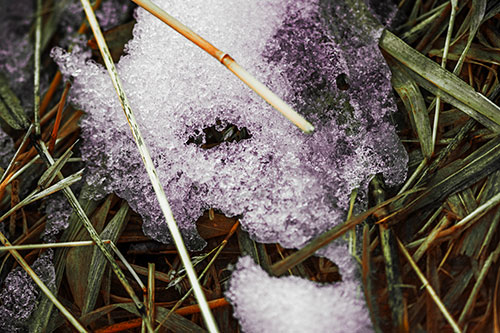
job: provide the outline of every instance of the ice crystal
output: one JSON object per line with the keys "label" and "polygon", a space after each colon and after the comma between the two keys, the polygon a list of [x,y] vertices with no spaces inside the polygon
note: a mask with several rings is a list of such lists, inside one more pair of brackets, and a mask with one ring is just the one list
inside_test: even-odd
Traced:
{"label": "ice crystal", "polygon": [[[348,5],[342,1],[243,0],[221,1],[184,1],[162,0],[157,4],[230,55],[308,118],[317,130],[311,135],[303,134],[218,63],[153,16],[141,9],[137,10],[134,37],[126,47],[127,54],[120,59],[117,69],[146,140],[175,216],[191,249],[204,245],[196,232],[194,222],[209,207],[217,208],[229,216],[242,215],[241,224],[257,241],[278,242],[287,247],[300,247],[308,240],[343,220],[352,189],[359,187],[364,191],[371,174],[383,173],[388,184],[397,184],[405,178],[407,157],[387,117],[396,109],[391,96],[390,73],[377,47],[381,28],[368,19],[361,4]],[[108,75],[101,66],[77,56],[66,54],[59,49],[53,52],[55,60],[65,74],[75,76],[71,100],[88,112],[82,123],[82,155],[88,166],[86,181],[102,194],[113,191],[130,202],[131,207],[143,216],[145,234],[161,242],[170,242],[170,236]],[[248,129],[251,138],[235,143],[224,143],[207,150],[189,142],[195,135],[218,123],[222,129],[229,124]]]}
{"label": "ice crystal", "polygon": [[68,227],[68,221],[71,214],[73,210],[68,201],[64,195],[60,193],[56,193],[48,198],[45,208],[45,211],[47,218],[46,226],[45,227],[43,237],[46,242],[51,242],[55,241],[57,236],[60,232]]}
{"label": "ice crystal", "polygon": [[225,295],[232,304],[234,311],[234,316],[238,319],[243,331],[247,333],[276,332],[371,332],[372,328],[367,309],[359,286],[355,281],[349,280],[330,285],[317,283],[293,276],[279,278],[271,277],[264,271],[249,257],[243,257],[238,261],[237,269],[232,275],[229,289]]}
{"label": "ice crystal", "polygon": [[5,168],[7,167],[14,153],[14,145],[12,139],[9,135],[4,132],[2,128],[0,128],[0,167]]}
{"label": "ice crystal", "polygon": [[[27,332],[27,320],[37,307],[40,291],[32,279],[22,268],[18,267],[8,274],[4,282],[4,286],[0,294],[0,332]],[[52,261],[53,251],[48,251],[40,256],[31,266],[34,271],[49,288],[55,288],[55,270]]]}
{"label": "ice crystal", "polygon": [[30,65],[30,61],[33,53],[33,48],[29,39],[29,33],[32,21],[32,15],[34,11],[33,1],[21,1],[0,0],[0,30],[0,72],[3,72],[8,78],[11,89],[25,102],[32,99],[32,77]]}

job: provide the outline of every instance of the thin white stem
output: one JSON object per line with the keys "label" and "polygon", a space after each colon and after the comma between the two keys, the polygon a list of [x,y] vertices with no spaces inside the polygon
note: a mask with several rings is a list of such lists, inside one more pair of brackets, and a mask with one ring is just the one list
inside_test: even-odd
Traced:
{"label": "thin white stem", "polygon": [[402,194],[410,188],[416,179],[420,174],[427,163],[427,160],[424,158],[421,162],[417,168],[411,176],[406,182],[400,190],[399,189],[398,195]]}
{"label": "thin white stem", "polygon": [[[48,243],[42,244],[33,244],[19,245],[15,245],[0,247],[0,252],[4,251],[15,250],[28,250],[37,249],[54,248],[69,247],[92,246],[97,244],[93,241],[75,241],[73,242]],[[103,243],[110,243],[110,240],[103,240]]]}
{"label": "thin white stem", "polygon": [[[89,24],[95,37],[105,64],[121,103],[126,117],[131,128],[134,139],[136,143],[156,195],[160,206],[182,262],[185,268],[206,325],[210,332],[219,332],[214,318],[211,312],[200,284],[199,283],[188,253],[167,199],[153,163],[148,149],[142,136],[138,125],[123,88],[106,43],[92,8],[88,0],[81,0],[82,5],[86,14]],[[152,326],[147,328],[152,331]],[[145,318],[148,324],[150,322]]]}
{"label": "thin white stem", "polygon": [[42,2],[41,0],[37,0],[36,4],[37,10],[35,25],[36,25],[35,34],[35,39],[34,62],[34,114],[35,134],[40,135],[40,78],[41,46],[41,30],[42,32],[41,24]]}
{"label": "thin white stem", "polygon": [[409,253],[399,239],[400,238],[396,238],[398,244],[401,251],[408,261],[414,270],[421,281],[424,287],[430,295],[432,299],[436,304],[452,328],[455,333],[459,333],[462,332],[460,328],[443,303],[422,272]]}
{"label": "thin white stem", "polygon": [[7,168],[0,179],[1,184],[13,168],[15,161],[20,153],[21,149],[27,140],[31,133],[33,129],[33,125],[32,123],[26,132],[19,146],[11,160]]}
{"label": "thin white stem", "polygon": [[113,242],[110,242],[109,244],[111,248],[122,262],[124,265],[134,278],[140,287],[140,288],[144,290],[146,288],[142,281],[137,274],[130,264],[116,246]]}
{"label": "thin white stem", "polygon": [[491,198],[486,202],[478,207],[468,215],[461,220],[452,227],[454,228],[460,228],[466,225],[480,215],[484,213],[490,209],[494,207],[500,203],[500,192]]}
{"label": "thin white stem", "polygon": [[[451,38],[455,19],[457,6],[457,0],[451,0],[451,12],[450,17],[447,34],[446,36],[441,65],[442,69],[446,67],[447,60]],[[441,102],[440,96],[437,96],[436,99],[435,109],[435,113],[433,125],[432,138],[432,151],[434,151],[437,137],[437,133],[439,121],[439,116],[440,112]]]}

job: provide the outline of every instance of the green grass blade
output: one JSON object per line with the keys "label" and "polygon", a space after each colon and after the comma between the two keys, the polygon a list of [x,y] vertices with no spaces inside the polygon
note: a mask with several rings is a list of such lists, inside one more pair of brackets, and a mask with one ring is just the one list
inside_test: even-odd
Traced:
{"label": "green grass blade", "polygon": [[36,8],[35,31],[35,38],[34,61],[34,105],[33,110],[34,116],[35,134],[40,136],[40,76],[41,54],[42,27],[42,0],[36,0]]}
{"label": "green grass blade", "polygon": [[[83,315],[94,309],[101,287],[101,283],[106,267],[107,261],[103,254],[96,248],[94,248],[92,259],[91,261],[86,292],[86,297],[82,311]],[[128,204],[124,201],[116,214],[99,236],[103,239],[110,239],[113,243],[117,241],[127,223],[129,208]]]}
{"label": "green grass blade", "polygon": [[11,127],[18,130],[25,129],[29,128],[29,123],[19,100],[17,96],[13,93],[8,84],[7,78],[0,72],[0,117]]}
{"label": "green grass blade", "polygon": [[433,150],[431,138],[431,127],[426,105],[419,88],[413,79],[407,75],[405,70],[397,63],[392,61],[388,61],[392,74],[392,85],[402,100],[405,106],[412,124],[420,142],[421,149],[423,156],[428,159],[431,157]]}
{"label": "green grass blade", "polygon": [[485,14],[487,1],[485,0],[472,0],[471,13],[470,26],[468,38],[467,43],[454,69],[453,73],[457,74],[461,72],[462,66],[468,51],[483,19]]}
{"label": "green grass blade", "polygon": [[424,88],[444,99],[448,97],[459,102],[457,107],[495,132],[500,132],[500,108],[483,95],[477,92],[471,87],[455,75],[415,50],[389,31],[385,30],[383,33],[379,42],[380,47],[417,75],[421,80],[414,76],[414,78],[420,86],[423,80],[428,83]]}

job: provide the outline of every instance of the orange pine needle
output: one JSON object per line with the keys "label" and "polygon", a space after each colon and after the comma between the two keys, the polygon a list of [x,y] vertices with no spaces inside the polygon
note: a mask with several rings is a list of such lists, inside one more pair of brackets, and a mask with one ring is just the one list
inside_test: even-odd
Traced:
{"label": "orange pine needle", "polygon": [[62,80],[62,75],[60,71],[57,71],[41,103],[40,109],[39,114],[40,112],[40,117],[42,117],[46,110],[56,91],[58,87]]}
{"label": "orange pine needle", "polygon": [[[199,305],[195,304],[197,305],[191,305],[177,309],[175,312],[176,313],[180,315],[185,316],[197,313],[200,313],[200,310]],[[212,309],[229,305],[229,302],[224,298],[219,298],[208,302],[210,309]]]}
{"label": "orange pine needle", "polygon": [[[41,103],[39,113],[41,118],[45,112],[57,89],[62,80],[62,75],[60,71],[57,71]],[[84,34],[88,30],[88,26],[85,21],[80,25],[78,30],[78,34]],[[93,7],[94,10],[98,8],[103,0],[97,0]]]}
{"label": "orange pine needle", "polygon": [[142,320],[141,318],[137,318],[124,322],[122,322],[105,327],[94,331],[96,333],[112,333],[126,331],[135,328],[139,327],[141,324]]}
{"label": "orange pine needle", "polygon": [[[124,331],[139,327],[141,326],[142,320],[141,318],[137,318],[128,321],[115,324],[94,331],[97,333],[112,333]],[[191,305],[184,307],[174,311],[179,315],[185,316],[200,313],[200,309],[198,305]],[[229,305],[229,302],[224,298],[220,298],[208,302],[210,309],[212,309]]]}
{"label": "orange pine needle", "polygon": [[236,231],[239,226],[239,220],[237,220],[231,228],[230,230],[224,239],[223,242],[227,242],[229,239]]}
{"label": "orange pine needle", "polygon": [[55,144],[57,137],[62,117],[62,114],[67,96],[70,86],[71,86],[69,82],[66,85],[60,100],[58,104],[58,107],[55,121],[53,129],[51,135],[51,140],[50,140],[48,149],[52,156],[54,150]]}

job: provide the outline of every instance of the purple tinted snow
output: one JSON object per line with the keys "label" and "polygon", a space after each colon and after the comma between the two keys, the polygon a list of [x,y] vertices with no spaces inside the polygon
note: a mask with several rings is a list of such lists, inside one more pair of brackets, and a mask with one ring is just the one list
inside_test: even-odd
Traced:
{"label": "purple tinted snow", "polygon": [[0,167],[5,168],[7,167],[14,153],[14,144],[11,137],[7,134],[4,132],[2,128],[0,128]]}
{"label": "purple tinted snow", "polygon": [[68,201],[61,193],[56,193],[49,197],[46,202],[45,211],[47,218],[47,220],[43,234],[43,238],[45,242],[55,242],[59,233],[64,230],[68,227],[69,218],[73,210]]}
{"label": "purple tinted snow", "polygon": [[[33,51],[34,47],[32,43],[35,12],[35,2],[31,0],[0,0],[0,58],[0,69],[8,78],[10,88],[17,94],[26,110],[31,109],[33,105]],[[59,40],[61,46],[68,47],[73,44],[85,45],[87,40],[76,33],[80,24],[84,19],[83,11],[79,0],[72,0],[56,4],[49,11],[54,22],[58,22]],[[105,0],[96,12],[104,30],[115,26],[128,16],[133,5],[130,0]],[[48,77],[42,73],[41,82],[42,93],[48,86]],[[43,34],[44,39],[51,29],[44,29]],[[41,39],[46,44],[47,40]]]}
{"label": "purple tinted snow", "polygon": [[[204,243],[197,234],[194,223],[203,211],[211,207],[219,209],[228,216],[243,215],[242,226],[258,241],[279,243],[286,247],[299,247],[318,234],[343,221],[351,190],[359,187],[362,195],[372,174],[383,173],[388,184],[398,184],[405,178],[407,157],[388,118],[396,109],[392,98],[389,71],[377,47],[377,39],[382,29],[364,17],[362,8],[352,9],[343,2],[291,1],[258,1],[235,0],[230,3],[217,1],[165,1],[157,3],[234,58],[313,122],[317,130],[312,136],[303,134],[210,57],[144,10],[139,9],[133,38],[126,47],[128,52],[116,66],[151,153],[175,216],[190,247],[199,249]],[[88,166],[87,181],[101,194],[114,192],[128,200],[132,208],[143,216],[145,233],[157,241],[170,242],[170,236],[108,75],[100,65],[56,51],[55,59],[65,74],[75,76],[71,99],[88,113],[82,123],[82,155]],[[187,142],[195,132],[214,125],[219,118],[224,126],[229,123],[248,128],[253,137],[238,143],[225,143],[207,151]]]}
{"label": "purple tinted snow", "polygon": [[249,333],[276,332],[329,332],[333,333],[342,332],[373,332],[362,292],[358,284],[354,281],[347,281],[331,285],[324,285],[293,276],[279,278],[271,277],[264,271],[249,257],[241,257],[238,262],[236,271],[232,275],[229,289],[225,295],[233,305],[234,315],[239,321],[243,332]]}
{"label": "purple tinted snow", "polygon": [[[4,286],[0,294],[0,332],[27,332],[27,321],[37,306],[40,294],[40,290],[32,279],[22,268],[18,267],[8,274],[3,284]],[[31,266],[35,272],[47,286],[52,290],[55,286],[55,272],[52,260],[53,252],[49,250],[38,258]]]}
{"label": "purple tinted snow", "polygon": [[32,22],[32,14],[34,10],[33,1],[21,1],[0,0],[0,31],[0,72],[2,72],[7,76],[11,88],[25,104],[31,105],[33,97],[32,72],[32,68],[30,68],[30,61],[33,53],[33,49],[29,39],[29,33]]}

